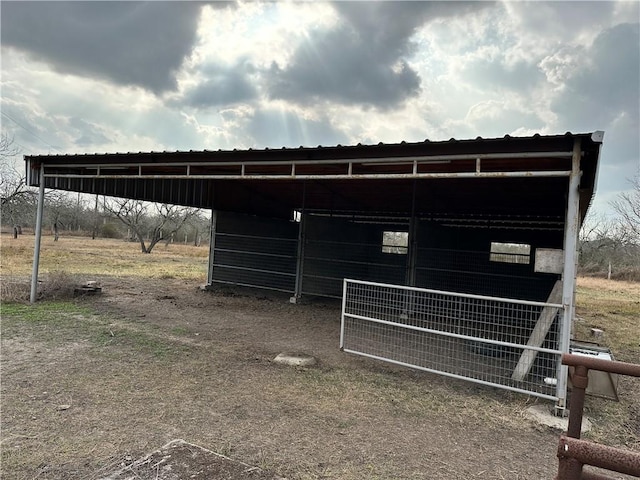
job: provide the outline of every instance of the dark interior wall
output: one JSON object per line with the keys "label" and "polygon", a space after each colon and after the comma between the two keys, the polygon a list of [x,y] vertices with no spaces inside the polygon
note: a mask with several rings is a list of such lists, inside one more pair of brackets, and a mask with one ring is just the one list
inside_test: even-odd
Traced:
{"label": "dark interior wall", "polygon": [[227,212],[216,212],[216,232],[213,250],[213,269],[212,276],[213,282],[245,285],[263,288],[281,290],[293,293],[295,288],[298,228],[298,224],[286,220],[244,215]]}
{"label": "dark interior wall", "polygon": [[[545,301],[559,276],[555,274],[534,272],[536,248],[563,249],[563,232],[559,230],[510,229],[505,227],[492,227],[472,228],[460,226],[445,226],[437,222],[420,221],[418,231],[418,245],[416,283],[418,287],[483,295],[539,301]],[[508,263],[491,260],[491,242],[530,244],[530,260],[528,264]]]}
{"label": "dark interior wall", "polygon": [[302,294],[341,296],[343,279],[348,278],[387,283],[401,284],[405,283],[406,255],[391,254],[382,252],[383,231],[407,231],[407,226],[394,226],[366,223],[358,223],[344,219],[307,215],[305,219],[305,235],[303,287]]}
{"label": "dark interior wall", "polygon": [[[559,230],[510,229],[503,227],[475,227],[447,225],[440,221],[420,220],[417,229],[416,286],[431,289],[539,301],[545,301],[559,275],[534,272],[535,252],[537,248],[562,248],[564,234]],[[312,215],[304,215],[304,256],[302,286],[302,294],[341,297],[344,278],[402,285],[406,284],[408,257],[406,253],[384,253],[383,248],[383,233],[408,231],[408,224],[380,224],[360,222],[340,218]],[[295,292],[299,223],[278,219],[244,215],[218,211],[214,249],[213,282],[237,284]],[[527,244],[531,246],[529,264],[498,262],[491,259],[491,242]]]}

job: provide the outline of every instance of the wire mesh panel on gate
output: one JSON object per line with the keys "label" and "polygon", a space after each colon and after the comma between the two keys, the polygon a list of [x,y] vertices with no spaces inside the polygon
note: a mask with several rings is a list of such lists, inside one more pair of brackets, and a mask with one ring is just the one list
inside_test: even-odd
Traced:
{"label": "wire mesh panel on gate", "polygon": [[[540,341],[540,347],[528,345],[543,309],[550,308],[539,302],[529,302],[356,281],[346,280],[342,325],[341,346],[346,351],[429,371],[555,399],[555,381],[558,357],[560,308],[554,310],[551,326]],[[514,371],[524,351],[533,349],[537,353],[520,380],[514,380]]]}

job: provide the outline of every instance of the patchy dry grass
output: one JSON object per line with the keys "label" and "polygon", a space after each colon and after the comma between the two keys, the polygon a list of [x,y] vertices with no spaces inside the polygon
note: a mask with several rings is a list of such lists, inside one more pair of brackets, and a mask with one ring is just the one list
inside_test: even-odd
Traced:
{"label": "patchy dry grass", "polygon": [[604,331],[603,339],[596,339],[605,346],[611,348],[618,360],[640,363],[640,283],[610,280],[587,277],[580,277],[578,281],[576,306],[578,320],[575,325],[577,339],[592,341],[591,328],[597,328]]}
{"label": "patchy dry grass", "polygon": [[[37,300],[55,300],[68,299],[73,297],[75,292],[75,288],[82,285],[78,278],[65,272],[53,271],[54,272],[46,273],[39,277],[39,283],[37,293]],[[24,303],[28,302],[30,298],[30,284],[29,279],[22,277],[4,277],[4,280],[0,286],[0,297],[3,303],[12,303],[10,302]]]}
{"label": "patchy dry grass", "polygon": [[[42,302],[33,307],[10,304],[2,316],[5,330],[3,345],[10,353],[3,395],[4,418],[2,461],[6,478],[97,478],[175,437],[187,437],[224,454],[295,479],[421,478],[423,471],[432,471],[431,478],[472,478],[478,461],[467,462],[466,458],[449,458],[430,440],[438,435],[447,446],[465,442],[464,433],[472,429],[478,443],[489,445],[506,430],[517,436],[534,434],[533,445],[547,434],[531,430],[522,412],[527,403],[524,397],[480,389],[483,395],[473,395],[476,387],[438,380],[426,383],[423,375],[371,363],[372,368],[357,368],[358,358],[350,366],[326,362],[317,368],[285,368],[269,362],[274,353],[255,349],[250,342],[233,344],[231,339],[242,331],[242,327],[219,341],[193,342],[194,332],[204,327],[189,328],[95,313],[90,305],[71,302]],[[512,467],[486,449],[478,447],[493,469],[511,478],[530,478],[527,468],[554,469],[543,465]],[[515,451],[526,452],[527,439]],[[223,304],[215,314],[230,310]],[[502,478],[484,474],[475,478]]]}
{"label": "patchy dry grass", "polygon": [[[610,280],[588,277],[579,277],[577,290],[575,334],[576,340],[596,341],[602,346],[610,348],[615,359],[633,363],[640,363],[640,283]],[[618,387],[621,402],[614,402],[594,397],[587,397],[585,411],[593,421],[594,429],[587,437],[603,443],[625,445],[631,448],[640,449],[640,387],[640,379],[620,377]],[[591,334],[591,328],[598,328],[604,331],[602,338],[594,338]]]}
{"label": "patchy dry grass", "polygon": [[[142,254],[138,243],[112,239],[93,239],[86,237],[61,236],[59,241],[55,242],[52,236],[43,236],[41,246],[40,269],[41,274],[57,271],[63,271],[71,275],[76,274],[89,278],[93,275],[123,275],[150,278],[166,278],[191,279],[202,282],[206,279],[208,251],[206,246],[195,247],[191,245],[173,244],[156,246],[151,254]],[[0,256],[3,276],[23,277],[31,274],[34,243],[34,235],[22,235],[17,240],[5,234],[0,237]]]}

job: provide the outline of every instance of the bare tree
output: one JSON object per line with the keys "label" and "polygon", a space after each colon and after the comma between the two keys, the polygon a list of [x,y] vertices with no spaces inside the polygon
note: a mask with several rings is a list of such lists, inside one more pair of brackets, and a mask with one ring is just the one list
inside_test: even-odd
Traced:
{"label": "bare tree", "polygon": [[35,191],[27,186],[26,181],[26,174],[18,170],[15,165],[15,157],[19,155],[20,151],[14,144],[14,139],[3,133],[0,137],[0,202],[2,214],[2,224],[12,224],[16,236],[22,230],[20,225],[30,211],[32,211],[35,204]]}
{"label": "bare tree", "polygon": [[579,260],[581,273],[631,280],[640,278],[640,172],[631,182],[633,189],[627,192],[621,193],[611,204],[617,215],[611,218],[595,214],[590,212],[584,222],[581,230],[579,246],[580,251]]}
{"label": "bare tree", "polygon": [[17,197],[24,194],[26,190],[26,176],[18,171],[14,164],[14,158],[19,154],[19,150],[13,145],[14,141],[13,138],[9,138],[6,134],[2,134],[0,138],[0,192],[1,204],[3,207],[11,202]]}
{"label": "bare tree", "polygon": [[629,192],[624,192],[619,194],[617,199],[610,204],[620,216],[622,226],[625,232],[626,240],[633,245],[640,246],[640,170],[630,181],[632,188]]}
{"label": "bare tree", "polygon": [[52,190],[47,193],[46,211],[45,215],[54,235],[54,241],[58,241],[59,237],[60,229],[63,228],[68,230],[75,220],[77,207],[76,203],[70,194],[66,192]]}
{"label": "bare tree", "polygon": [[191,208],[165,204],[150,204],[139,200],[119,199],[104,200],[104,209],[116,217],[129,228],[140,244],[142,253],[151,253],[156,244],[162,241],[170,241],[174,234],[179,230],[192,218],[198,214],[199,210]]}
{"label": "bare tree", "polygon": [[602,214],[594,213],[594,210],[590,210],[583,222],[580,232],[578,248],[579,248],[579,268],[582,273],[603,275],[611,271],[612,262],[618,257],[617,252],[620,246],[619,235],[619,229],[615,220],[609,219]]}
{"label": "bare tree", "polygon": [[[190,218],[187,223],[190,228],[190,232],[192,236],[193,245],[197,247],[201,245],[202,240],[202,236],[207,234],[210,228],[210,219],[206,218],[200,210],[197,214]],[[188,236],[185,232],[185,244]]]}

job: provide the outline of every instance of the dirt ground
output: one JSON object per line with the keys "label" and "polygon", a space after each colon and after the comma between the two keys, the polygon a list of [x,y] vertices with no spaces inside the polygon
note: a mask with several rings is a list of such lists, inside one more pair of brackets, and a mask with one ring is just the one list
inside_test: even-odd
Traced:
{"label": "dirt ground", "polygon": [[[76,300],[78,310],[65,314],[53,325],[37,318],[32,325],[2,320],[2,479],[97,479],[107,477],[178,437],[260,469],[264,475],[249,478],[328,479],[552,479],[557,471],[556,451],[559,433],[531,422],[525,413],[533,398],[401,368],[339,351],[340,303],[320,300],[292,306],[283,295],[225,288],[213,292],[201,291],[193,281],[174,279],[145,279],[95,276],[103,288],[103,294]],[[272,359],[280,352],[313,354],[319,361],[317,367],[297,368],[275,364]]]}
{"label": "dirt ground", "polygon": [[165,445],[146,456],[122,468],[101,480],[178,480],[187,478],[197,480],[281,480],[281,477],[277,477],[257,467],[248,465],[221,455],[199,446],[177,439]]}

